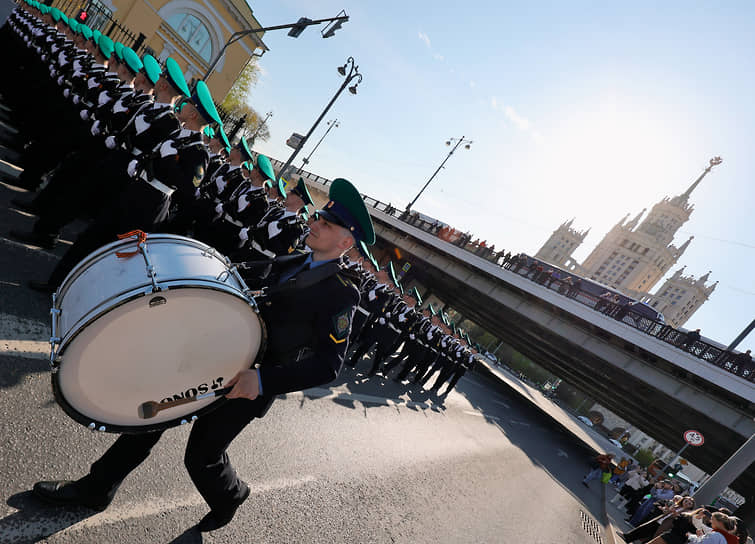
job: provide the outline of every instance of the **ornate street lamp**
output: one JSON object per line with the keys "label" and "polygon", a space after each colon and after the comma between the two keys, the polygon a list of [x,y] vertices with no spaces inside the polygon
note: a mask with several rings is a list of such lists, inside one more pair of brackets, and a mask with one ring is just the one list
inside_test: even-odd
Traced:
{"label": "ornate street lamp", "polygon": [[472,140],[467,140],[463,135],[460,139],[452,138],[446,141],[446,145],[449,146],[453,143],[455,144],[446,157],[412,201],[408,204],[404,213],[408,214],[414,204],[431,182],[444,166],[447,161],[461,144],[464,144],[465,149],[470,149],[473,142]]}

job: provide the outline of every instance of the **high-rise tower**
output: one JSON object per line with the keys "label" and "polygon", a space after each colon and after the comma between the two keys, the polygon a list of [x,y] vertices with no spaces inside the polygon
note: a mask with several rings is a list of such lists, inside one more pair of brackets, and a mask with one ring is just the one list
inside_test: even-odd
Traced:
{"label": "high-rise tower", "polygon": [[548,240],[541,248],[535,256],[537,258],[557,266],[564,268],[573,268],[576,264],[571,257],[573,252],[584,240],[590,229],[583,231],[578,231],[572,227],[574,219],[563,223],[556,229]]}
{"label": "high-rise tower", "polygon": [[696,280],[693,276],[683,276],[684,266],[669,277],[655,294],[646,296],[641,299],[663,314],[667,323],[675,327],[683,326],[689,318],[710,296],[717,286],[718,281],[708,286],[704,285],[709,278],[710,271]]}

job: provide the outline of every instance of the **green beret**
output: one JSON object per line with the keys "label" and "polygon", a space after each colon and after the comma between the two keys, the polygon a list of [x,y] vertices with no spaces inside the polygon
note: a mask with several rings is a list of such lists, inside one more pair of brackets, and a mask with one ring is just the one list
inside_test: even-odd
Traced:
{"label": "green beret", "polygon": [[87,40],[91,39],[93,34],[93,32],[90,27],[85,24],[81,24],[79,28],[79,34],[80,34]]}
{"label": "green beret", "polygon": [[246,160],[252,161],[253,157],[252,153],[245,138],[242,137],[236,145],[236,147],[241,153],[243,158]]}
{"label": "green beret", "polygon": [[417,305],[421,305],[422,303],[422,299],[416,287],[416,286],[412,289],[412,293],[417,302]]}
{"label": "green beret", "polygon": [[141,60],[134,50],[129,47],[124,47],[122,53],[124,62],[133,74],[137,74],[142,69],[143,65]]}
{"label": "green beret", "polygon": [[98,46],[103,56],[107,59],[111,56],[114,50],[114,44],[111,38],[105,35],[101,35],[98,42]]}
{"label": "green beret", "polygon": [[188,98],[191,94],[181,69],[178,64],[173,58],[169,57],[166,61],[166,71],[168,80],[175,89],[184,96]]}
{"label": "green beret", "polygon": [[274,170],[270,160],[267,156],[258,154],[256,162],[256,165],[260,170],[268,179],[273,180],[276,178]]}
{"label": "green beret", "polygon": [[68,18],[66,15],[61,13],[60,20],[69,25],[70,28],[70,22],[74,20],[72,18]]}
{"label": "green beret", "polygon": [[73,18],[69,18],[68,25],[72,32],[77,33],[78,33],[79,23],[77,23]]}
{"label": "green beret", "polygon": [[[375,234],[373,225],[363,199],[358,191],[349,181],[342,178],[337,178],[331,183],[329,191],[329,201],[323,209],[317,212],[328,221],[333,222],[348,229],[356,241],[362,240],[368,245],[375,244]],[[395,278],[395,271],[392,272]]]}
{"label": "green beret", "polygon": [[50,10],[50,14],[54,21],[56,22],[60,21],[61,17],[62,14],[58,8],[53,8]]}
{"label": "green beret", "polygon": [[[245,161],[241,163],[240,167],[246,170],[251,172],[254,168],[253,162],[249,161]],[[272,187],[272,183],[267,186]],[[268,183],[270,182],[265,182]]]}
{"label": "green beret", "polygon": [[94,43],[99,45],[99,40],[102,35],[102,33],[98,30],[93,30],[92,33],[92,39],[94,42]]}
{"label": "green beret", "polygon": [[[204,81],[199,81],[196,85],[195,92],[192,96],[192,101],[199,112],[207,123],[223,124],[220,118],[208,87]],[[248,160],[252,158],[250,153]]]}
{"label": "green beret", "polygon": [[296,185],[290,192],[294,193],[301,197],[305,204],[306,205],[314,205],[314,202],[302,177],[300,177]]}
{"label": "green beret", "polygon": [[221,139],[222,142],[225,148],[226,152],[230,152],[231,147],[226,134],[222,126],[220,126],[215,132],[215,137]]}
{"label": "green beret", "polygon": [[124,45],[120,41],[116,41],[114,45],[114,51],[117,57],[120,61],[123,61],[123,53]]}
{"label": "green beret", "polygon": [[433,303],[430,303],[427,308],[430,312],[432,316],[436,316],[437,314],[437,312],[432,304]]}
{"label": "green beret", "polygon": [[280,196],[281,196],[284,200],[287,196],[285,189],[285,186],[286,182],[281,178],[282,179],[279,179],[276,185],[277,191]]}
{"label": "green beret", "polygon": [[162,74],[162,70],[159,64],[155,58],[151,55],[145,54],[142,59],[143,67],[143,71],[149,80],[153,85],[157,83],[158,80]]}
{"label": "green beret", "polygon": [[214,130],[211,126],[207,125],[202,131],[205,136],[210,139],[213,139],[215,135],[215,131]]}

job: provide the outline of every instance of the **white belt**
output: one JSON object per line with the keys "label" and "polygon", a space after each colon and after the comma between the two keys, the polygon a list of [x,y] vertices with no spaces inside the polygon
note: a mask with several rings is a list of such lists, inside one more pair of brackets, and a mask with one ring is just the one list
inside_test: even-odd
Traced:
{"label": "white belt", "polygon": [[170,197],[176,190],[168,186],[158,180],[149,180],[146,172],[142,172],[140,178],[151,186],[164,194],[169,197]]}
{"label": "white belt", "polygon": [[231,223],[231,224],[240,228],[244,228],[244,224],[242,222],[235,219],[227,213],[225,213],[222,218],[227,222]]}
{"label": "white belt", "polygon": [[364,308],[360,306],[358,306],[357,305],[356,310],[365,315],[370,315],[370,312]]}
{"label": "white belt", "polygon": [[256,241],[252,240],[250,240],[250,242],[253,248],[258,251],[270,258],[275,258],[276,254],[272,251],[263,249]]}

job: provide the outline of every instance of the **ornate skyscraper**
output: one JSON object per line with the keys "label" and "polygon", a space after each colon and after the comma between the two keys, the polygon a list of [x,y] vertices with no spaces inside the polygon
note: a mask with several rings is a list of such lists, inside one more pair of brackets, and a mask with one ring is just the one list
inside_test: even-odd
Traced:
{"label": "ornate skyscraper", "polygon": [[[647,299],[650,291],[677,262],[688,247],[693,237],[688,239],[678,247],[671,244],[680,227],[689,219],[694,207],[688,200],[692,192],[713,167],[723,162],[720,157],[715,157],[685,192],[672,198],[666,197],[654,205],[643,221],[644,209],[629,221],[629,213],[609,231],[581,265],[576,265],[571,258],[571,252],[583,241],[585,233],[579,233],[571,228],[571,221],[560,226],[536,255],[539,259],[573,270],[584,277],[598,281],[637,299]],[[664,297],[666,285],[650,299],[658,305],[664,300],[664,308],[673,312],[678,325],[682,323],[706,300],[716,286],[706,287],[697,280],[682,277],[679,272],[668,282],[674,281],[675,296],[679,295],[682,288],[686,291],[683,311],[676,311],[681,297],[674,305]]]}
{"label": "ornate skyscraper", "polygon": [[667,323],[675,327],[682,326],[687,320],[709,297],[715,289],[718,282],[706,287],[705,283],[709,278],[710,271],[696,280],[693,276],[683,276],[684,266],[666,280],[660,289],[653,295],[648,295],[641,299],[663,314]]}
{"label": "ornate skyscraper", "polygon": [[583,231],[578,231],[572,227],[574,218],[560,225],[553,233],[549,239],[542,247],[534,257],[564,268],[571,268],[576,264],[571,257],[573,252],[583,241],[590,229]]}

